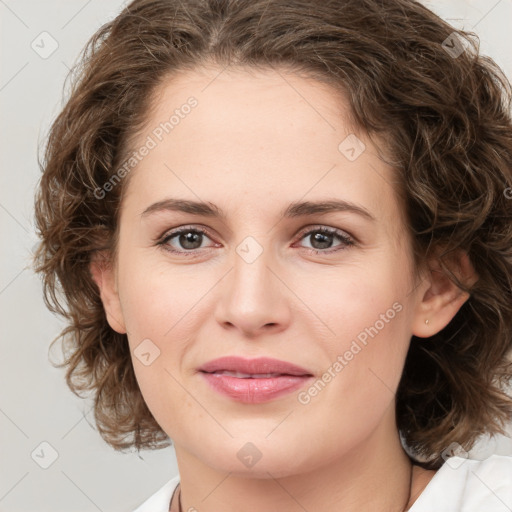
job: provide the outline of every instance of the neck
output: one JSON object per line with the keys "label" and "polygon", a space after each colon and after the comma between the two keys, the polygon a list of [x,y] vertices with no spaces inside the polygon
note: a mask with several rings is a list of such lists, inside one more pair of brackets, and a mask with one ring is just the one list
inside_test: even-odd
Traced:
{"label": "neck", "polygon": [[[402,512],[410,508],[422,490],[414,480],[422,470],[416,467],[413,474],[411,462],[400,443],[398,433],[391,440],[388,435],[384,440],[385,429],[376,430],[363,446],[358,446],[341,457],[334,458],[317,467],[309,467],[307,471],[286,475],[286,469],[260,466],[257,476],[218,471],[204,464],[178,444],[175,444],[181,483],[180,490],[182,510],[200,510],[204,512],[237,512],[241,510],[248,512],[277,509],[283,512],[293,512],[304,509],[325,512],[335,509],[347,511],[378,510],[385,512]],[[173,503],[173,510],[179,510]],[[423,474],[422,482],[427,483]],[[263,463],[263,457],[257,464]]]}

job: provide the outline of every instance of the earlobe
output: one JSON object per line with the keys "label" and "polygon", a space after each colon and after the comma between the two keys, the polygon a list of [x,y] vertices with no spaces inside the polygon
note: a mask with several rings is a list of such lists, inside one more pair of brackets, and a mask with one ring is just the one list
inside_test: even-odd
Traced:
{"label": "earlobe", "polygon": [[90,267],[91,276],[98,287],[100,295],[108,322],[111,328],[120,334],[124,334],[127,332],[123,316],[116,283],[115,269],[105,252],[99,252],[94,254],[91,260]]}
{"label": "earlobe", "polygon": [[[422,296],[419,297],[420,301],[417,306],[412,327],[412,334],[418,337],[430,337],[439,332],[450,323],[462,306],[469,298],[469,293],[462,290],[444,273],[437,258],[430,263],[429,274],[425,280],[426,285],[422,291]],[[462,283],[471,288],[478,279],[475,271],[466,253],[459,250],[446,264],[451,271]]]}

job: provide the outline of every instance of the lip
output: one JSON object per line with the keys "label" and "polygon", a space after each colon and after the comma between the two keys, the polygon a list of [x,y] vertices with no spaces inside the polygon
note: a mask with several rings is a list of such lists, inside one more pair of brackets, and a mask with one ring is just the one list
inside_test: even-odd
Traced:
{"label": "lip", "polygon": [[[200,367],[199,371],[203,377],[214,390],[236,401],[247,403],[260,403],[272,400],[292,392],[305,385],[313,376],[309,371],[297,365],[285,361],[264,357],[252,359],[247,359],[235,356],[227,356],[210,361]],[[247,375],[253,375],[256,377],[226,375],[219,372],[236,372]],[[257,377],[258,374],[277,374],[271,376]]]}

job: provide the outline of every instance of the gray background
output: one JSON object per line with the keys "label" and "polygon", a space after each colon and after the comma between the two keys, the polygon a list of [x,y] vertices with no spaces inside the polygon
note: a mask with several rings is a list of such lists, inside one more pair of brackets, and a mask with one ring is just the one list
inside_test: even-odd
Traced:
{"label": "gray background", "polygon": [[[33,227],[33,195],[40,173],[37,163],[37,149],[42,145],[50,123],[63,104],[63,86],[66,75],[89,37],[104,23],[114,17],[125,3],[118,0],[0,0],[1,47],[0,88],[0,225],[2,240],[0,247],[0,450],[0,511],[130,511],[178,472],[173,448],[141,452],[141,456],[116,452],[105,443],[94,429],[90,404],[74,396],[64,384],[64,370],[54,368],[48,361],[48,346],[64,325],[44,307],[39,278],[28,268],[30,253],[37,240]],[[494,58],[512,80],[512,30],[512,0],[433,0],[423,2],[456,27],[474,30],[481,37],[481,52]],[[482,440],[470,455],[481,459],[491,453],[512,454],[511,438]],[[59,454],[54,463],[44,470],[40,465],[51,461],[51,450],[41,442],[48,442]],[[50,56],[44,55],[53,45],[59,45]]]}

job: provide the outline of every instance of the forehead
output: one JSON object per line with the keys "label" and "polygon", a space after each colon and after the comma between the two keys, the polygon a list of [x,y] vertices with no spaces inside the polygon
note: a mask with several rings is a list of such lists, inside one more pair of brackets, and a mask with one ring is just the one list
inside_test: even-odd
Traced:
{"label": "forehead", "polygon": [[126,198],[142,211],[148,202],[170,195],[213,202],[229,213],[230,208],[247,215],[281,212],[284,205],[302,198],[312,200],[329,196],[362,203],[377,215],[387,217],[397,213],[397,204],[392,184],[394,177],[392,169],[379,158],[376,145],[353,128],[349,121],[349,106],[343,95],[326,84],[285,71],[206,68],[182,73],[163,81],[155,93],[144,129],[137,137],[133,146],[135,150],[150,141],[151,148],[132,171]]}

